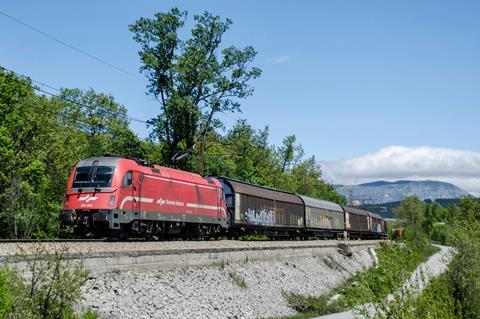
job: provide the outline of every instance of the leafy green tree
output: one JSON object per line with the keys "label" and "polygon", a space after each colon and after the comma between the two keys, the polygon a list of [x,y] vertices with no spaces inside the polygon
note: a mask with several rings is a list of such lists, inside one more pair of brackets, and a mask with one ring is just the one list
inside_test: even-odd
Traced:
{"label": "leafy green tree", "polygon": [[303,151],[300,145],[297,146],[295,145],[296,139],[295,135],[291,135],[284,138],[282,147],[279,148],[279,155],[281,158],[282,168],[282,172],[285,172],[290,166],[294,160],[295,158],[294,159],[295,152],[299,153],[301,153],[296,156],[302,157],[303,155]]}
{"label": "leafy green tree", "polygon": [[163,159],[170,165],[180,165],[172,159],[179,150],[191,151],[195,145],[201,158],[205,149],[205,137],[210,128],[222,125],[214,116],[220,112],[238,112],[240,108],[239,100],[247,97],[253,93],[253,89],[249,84],[250,80],[257,78],[262,73],[259,69],[248,65],[255,59],[256,51],[250,46],[240,49],[232,46],[221,49],[222,37],[232,24],[230,19],[223,20],[219,17],[207,12],[193,16],[194,23],[190,38],[182,40],[180,35],[187,19],[187,12],[174,8],[170,11],[157,13],[153,18],[140,18],[129,27],[134,39],[140,46],[139,54],[142,64],[141,71],[145,73],[149,82],[147,93],[153,95],[160,104],[160,114],[148,122],[152,128],[151,137],[162,144]]}
{"label": "leafy green tree", "polygon": [[425,219],[424,213],[425,209],[425,203],[420,200],[417,196],[409,196],[411,197],[406,197],[394,211],[397,219],[401,220],[406,227],[409,232],[411,232],[412,240],[419,243],[424,239],[422,227]]}
{"label": "leafy green tree", "polygon": [[279,164],[275,156],[274,148],[268,144],[268,126],[261,130],[256,130],[244,120],[239,120],[236,124],[224,137],[218,136],[212,136],[216,141],[212,139],[205,155],[207,159],[206,163],[207,173],[214,175],[223,175],[266,186],[274,187],[276,178],[280,176]]}
{"label": "leafy green tree", "polygon": [[0,73],[0,134],[1,152],[2,156],[0,167],[0,236],[17,237],[30,237],[35,233],[49,229],[53,225],[57,224],[51,220],[57,218],[62,196],[65,178],[56,180],[58,170],[62,170],[65,163],[61,161],[63,156],[55,157],[60,153],[66,153],[65,157],[69,158],[70,150],[65,148],[65,141],[70,134],[58,127],[57,117],[60,106],[44,97],[35,95],[30,81],[19,77],[10,72],[2,71]]}
{"label": "leafy green tree", "polygon": [[84,156],[101,156],[108,152],[125,156],[140,157],[144,157],[145,153],[140,140],[130,129],[126,108],[116,102],[112,96],[96,92],[92,89],[85,91],[78,89],[63,89],[57,101],[63,105],[61,113],[61,121],[64,126],[71,128],[77,132],[79,138],[83,138],[83,143],[86,147],[85,151],[83,152]]}

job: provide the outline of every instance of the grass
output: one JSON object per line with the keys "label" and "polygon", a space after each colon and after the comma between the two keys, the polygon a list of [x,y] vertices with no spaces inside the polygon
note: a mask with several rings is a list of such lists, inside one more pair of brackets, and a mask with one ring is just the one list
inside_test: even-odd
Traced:
{"label": "grass", "polygon": [[229,276],[235,284],[239,287],[243,289],[247,288],[247,286],[244,278],[240,276],[233,272],[231,272],[230,271]]}
{"label": "grass", "polygon": [[[292,308],[299,312],[295,315],[287,318],[309,318],[344,311],[352,308],[357,305],[373,302],[378,302],[383,299],[390,293],[400,288],[406,279],[407,279],[420,263],[424,262],[428,257],[439,250],[435,246],[409,247],[402,248],[396,244],[386,244],[376,251],[379,259],[379,263],[378,267],[369,269],[354,276],[343,283],[329,294],[320,296],[308,296],[286,293],[284,293],[284,297]],[[330,259],[324,258],[323,260],[327,266],[334,269],[339,266]],[[332,296],[338,294],[341,296],[335,301],[329,302]]]}
{"label": "grass", "polygon": [[239,239],[242,241],[269,241],[270,239],[268,236],[264,235],[243,235],[242,237],[241,235]]}
{"label": "grass", "polygon": [[286,318],[297,319],[310,318],[323,315],[340,312],[344,310],[343,304],[337,302],[333,302],[329,303],[330,295],[325,295],[317,297],[309,296],[305,296],[283,292],[283,296],[287,301],[290,307],[296,310],[298,313],[294,315]]}

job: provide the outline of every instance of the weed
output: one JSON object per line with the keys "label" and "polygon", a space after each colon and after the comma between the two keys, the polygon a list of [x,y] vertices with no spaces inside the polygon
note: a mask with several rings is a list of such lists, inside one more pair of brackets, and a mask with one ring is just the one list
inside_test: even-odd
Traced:
{"label": "weed", "polygon": [[230,271],[229,276],[236,285],[244,290],[247,286],[244,278],[240,276],[233,272],[231,272]]}

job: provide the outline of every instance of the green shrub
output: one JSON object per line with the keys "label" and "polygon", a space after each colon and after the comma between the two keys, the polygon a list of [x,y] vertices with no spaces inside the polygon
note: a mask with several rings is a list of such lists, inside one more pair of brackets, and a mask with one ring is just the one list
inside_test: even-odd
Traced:
{"label": "green shrub", "polygon": [[16,291],[14,282],[16,278],[13,272],[3,265],[0,269],[0,318],[5,318],[12,310],[16,300],[18,292]]}
{"label": "green shrub", "polygon": [[244,278],[240,276],[233,272],[231,272],[230,271],[229,276],[235,284],[239,287],[243,289],[247,288],[247,285]]}
{"label": "green shrub", "polygon": [[[5,266],[0,267],[0,318],[29,318],[33,319],[42,318],[65,318],[70,319],[79,318],[74,310],[74,306],[80,297],[80,290],[87,279],[88,272],[83,269],[82,264],[69,259],[65,249],[51,253],[39,245],[33,255],[23,255],[17,257],[18,261],[26,262],[28,271],[30,275],[26,277],[21,276],[18,272]],[[79,317],[91,319],[97,317],[96,312],[88,311]]]}
{"label": "green shrub", "polygon": [[296,319],[307,318],[329,314],[343,311],[345,307],[342,300],[334,301],[329,303],[330,295],[316,296],[305,296],[297,294],[292,294],[287,292],[283,292],[283,296],[287,301],[290,307],[299,313],[289,318]]}

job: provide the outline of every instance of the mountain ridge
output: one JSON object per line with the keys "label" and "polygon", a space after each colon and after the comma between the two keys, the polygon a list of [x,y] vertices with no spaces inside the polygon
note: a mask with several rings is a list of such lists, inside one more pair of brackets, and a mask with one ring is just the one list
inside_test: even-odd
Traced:
{"label": "mountain ridge", "polygon": [[422,200],[449,199],[458,198],[469,195],[466,191],[455,185],[447,182],[430,180],[415,181],[411,180],[385,181],[381,180],[354,185],[334,185],[335,189],[341,194],[349,198],[352,191],[352,200],[360,205],[365,204],[377,204],[400,201],[406,197],[415,195]]}

